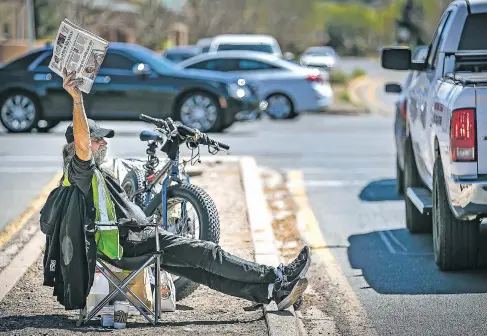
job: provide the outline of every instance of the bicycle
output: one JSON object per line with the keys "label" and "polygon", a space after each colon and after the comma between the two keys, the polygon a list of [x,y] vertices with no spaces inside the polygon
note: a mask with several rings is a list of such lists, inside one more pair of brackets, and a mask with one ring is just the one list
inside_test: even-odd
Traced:
{"label": "bicycle", "polygon": [[[138,168],[134,165],[125,177],[122,183],[122,187],[133,202],[142,208],[147,217],[162,223],[162,228],[170,232],[177,234],[219,243],[220,233],[220,225],[217,209],[211,197],[202,189],[190,183],[190,178],[185,169],[187,162],[199,161],[199,145],[208,145],[208,151],[214,155],[223,150],[229,150],[229,146],[211,138],[206,134],[173,121],[171,118],[163,119],[153,118],[142,114],[139,118],[156,126],[153,131],[145,130],[140,133],[139,137],[141,141],[147,141],[148,146],[146,151],[148,158],[142,169]],[[182,277],[178,277],[174,281],[176,289],[176,297],[178,301],[190,295],[200,285]],[[190,160],[180,162],[180,148],[181,144],[186,144],[189,149],[198,151],[196,155],[192,155]],[[158,148],[167,155],[169,160],[158,171],[159,161],[156,152]],[[188,203],[194,208],[198,222],[189,217]],[[182,203],[180,209],[177,208],[178,202]],[[172,210],[176,210],[174,217]]]}

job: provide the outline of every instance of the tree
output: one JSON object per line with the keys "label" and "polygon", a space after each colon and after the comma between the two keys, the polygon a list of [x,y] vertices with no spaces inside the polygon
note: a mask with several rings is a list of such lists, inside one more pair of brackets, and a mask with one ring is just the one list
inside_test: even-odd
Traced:
{"label": "tree", "polygon": [[59,27],[59,24],[62,20],[60,13],[58,9],[58,4],[56,1],[48,0],[34,0],[34,19],[35,25],[36,39],[48,39],[54,37]]}

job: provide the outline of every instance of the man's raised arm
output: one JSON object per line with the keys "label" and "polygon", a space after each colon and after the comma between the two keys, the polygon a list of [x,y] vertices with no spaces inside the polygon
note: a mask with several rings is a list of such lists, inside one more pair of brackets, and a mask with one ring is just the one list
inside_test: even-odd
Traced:
{"label": "man's raised arm", "polygon": [[83,79],[73,79],[75,76],[75,72],[71,72],[68,76],[66,68],[63,72],[65,76],[63,83],[64,89],[73,97],[73,131],[76,155],[82,160],[87,161],[91,159],[91,144],[89,127],[83,104],[83,97],[81,92],[78,87],[83,81]]}

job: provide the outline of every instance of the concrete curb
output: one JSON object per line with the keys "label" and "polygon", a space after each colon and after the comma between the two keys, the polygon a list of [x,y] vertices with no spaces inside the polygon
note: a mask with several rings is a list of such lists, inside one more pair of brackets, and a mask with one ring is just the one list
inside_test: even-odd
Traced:
{"label": "concrete curb", "polygon": [[[365,108],[368,112],[368,114],[374,115],[385,116],[390,116],[392,112],[385,104],[375,98],[374,90],[383,84],[383,79],[380,77],[375,77],[363,76],[357,78],[350,81],[347,88],[351,102],[355,105]],[[364,86],[366,87],[366,92],[361,92],[360,88]]]}
{"label": "concrete curb", "polygon": [[40,255],[45,243],[45,235],[39,229],[25,246],[3,270],[0,274],[1,283],[0,284],[0,303],[3,299],[21,278],[33,263],[37,260]]}
{"label": "concrete curb", "polygon": [[358,94],[358,89],[362,83],[367,81],[368,76],[362,76],[351,80],[348,85],[347,88],[351,103],[356,106],[362,107],[366,109],[369,114],[371,112],[370,111],[366,105],[360,97],[359,92]]}
{"label": "concrete curb", "polygon": [[[242,181],[246,197],[248,216],[255,252],[255,261],[267,265],[277,266],[281,261],[280,254],[275,243],[275,239],[272,228],[272,217],[267,205],[262,182],[257,164],[253,157],[241,157],[240,162]],[[276,304],[273,302],[263,307],[263,309],[270,336],[293,335],[302,335],[298,327],[298,320],[292,306],[286,310],[278,312]]]}

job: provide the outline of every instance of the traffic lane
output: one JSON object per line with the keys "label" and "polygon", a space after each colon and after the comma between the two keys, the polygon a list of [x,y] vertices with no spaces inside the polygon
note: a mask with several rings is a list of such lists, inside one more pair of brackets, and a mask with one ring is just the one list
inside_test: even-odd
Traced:
{"label": "traffic lane", "polygon": [[[62,168],[62,148],[65,143],[64,133],[70,122],[62,122],[48,133],[32,133],[14,134],[0,131],[0,186],[0,201],[2,205],[0,213],[0,232],[7,225],[20,216],[29,206],[34,199]],[[114,138],[108,140],[108,157],[135,157],[146,158],[146,143],[139,140],[139,135],[142,130],[154,128],[152,124],[141,122],[125,122],[103,121],[99,123],[104,127],[113,128],[116,134]],[[259,133],[260,125],[245,123],[244,130],[240,134],[247,134],[246,128],[251,127],[251,134]],[[235,143],[235,148],[244,147],[239,145],[249,143],[245,136]],[[201,155],[209,155],[206,149],[202,148]],[[166,155],[160,151],[161,159]],[[219,138],[219,134],[214,134],[214,138]],[[189,150],[185,150],[185,154],[190,155]],[[237,131],[240,125],[236,125]],[[228,133],[224,137],[229,138]]]}
{"label": "traffic lane", "polygon": [[[230,154],[256,156],[260,164],[279,169],[326,167],[334,168],[338,159],[350,163],[351,158],[343,158],[340,153],[340,149],[332,144],[341,131],[339,126],[346,123],[357,130],[353,137],[349,137],[350,145],[355,147],[359,156],[361,151],[368,154],[362,157],[365,166],[369,160],[379,160],[381,152],[373,153],[362,148],[367,143],[362,140],[367,134],[357,129],[357,124],[367,123],[374,127],[375,122],[367,117],[332,116],[324,114],[311,114],[302,116],[296,120],[271,120],[264,118],[259,121],[235,123],[227,132],[210,134],[214,138],[231,146]],[[48,133],[38,133],[18,134],[0,133],[0,184],[6,187],[0,188],[0,200],[3,204],[0,216],[0,229],[21,214],[29,205],[32,200],[62,167],[62,147],[65,143],[64,132],[70,122],[62,122]],[[146,143],[139,140],[139,134],[142,130],[154,128],[152,124],[141,122],[100,121],[101,126],[115,129],[116,136],[108,141],[108,157],[131,157],[146,158]],[[382,125],[376,125],[375,130],[380,133],[391,126],[386,122]],[[205,147],[200,147],[200,155],[210,155]],[[187,156],[192,153],[182,145],[182,153]],[[223,152],[216,156],[225,156]],[[166,156],[161,152],[161,159]]]}
{"label": "traffic lane", "polygon": [[2,205],[0,213],[0,233],[6,225],[13,221],[24,212],[31,202],[40,192],[45,185],[47,185],[52,179],[55,173],[37,173],[33,172],[25,173],[3,173],[0,166],[0,185],[2,186],[0,192],[0,201]]}
{"label": "traffic lane", "polygon": [[39,194],[43,187],[51,181],[56,172],[61,169],[60,141],[48,134],[14,134],[0,133],[0,186],[0,201],[2,205],[0,213],[0,232],[8,224],[16,219],[24,212],[35,197]]}
{"label": "traffic lane", "polygon": [[[0,186],[0,201],[2,205],[0,213],[0,231],[4,229],[8,224],[15,220],[29,207],[31,203],[41,191],[54,177],[56,173],[62,170],[62,148],[65,143],[64,131],[69,123],[62,123],[49,133],[40,133],[14,134],[4,132],[0,133]],[[129,136],[135,139],[138,133],[132,132]],[[123,126],[128,129],[130,125]]]}
{"label": "traffic lane", "polygon": [[[407,232],[404,222],[404,198],[395,193],[394,153],[390,149],[393,145],[392,130],[380,133],[369,124],[365,123],[357,130],[344,122],[341,136],[337,136],[334,145],[340,147],[346,160],[333,160],[335,168],[318,166],[304,170],[305,184],[311,206],[320,224],[326,243],[380,334],[408,335],[487,334],[483,312],[487,307],[487,274],[485,270],[454,272],[440,272],[434,262],[432,251],[432,238],[430,234],[412,235]],[[348,145],[347,138],[357,132],[365,132],[369,128],[369,136],[364,138],[365,146],[361,146],[362,155],[353,162],[346,163],[350,157],[354,158],[357,153],[356,147]],[[366,148],[370,148],[371,157],[376,157],[382,147],[382,159],[363,160]]]}

